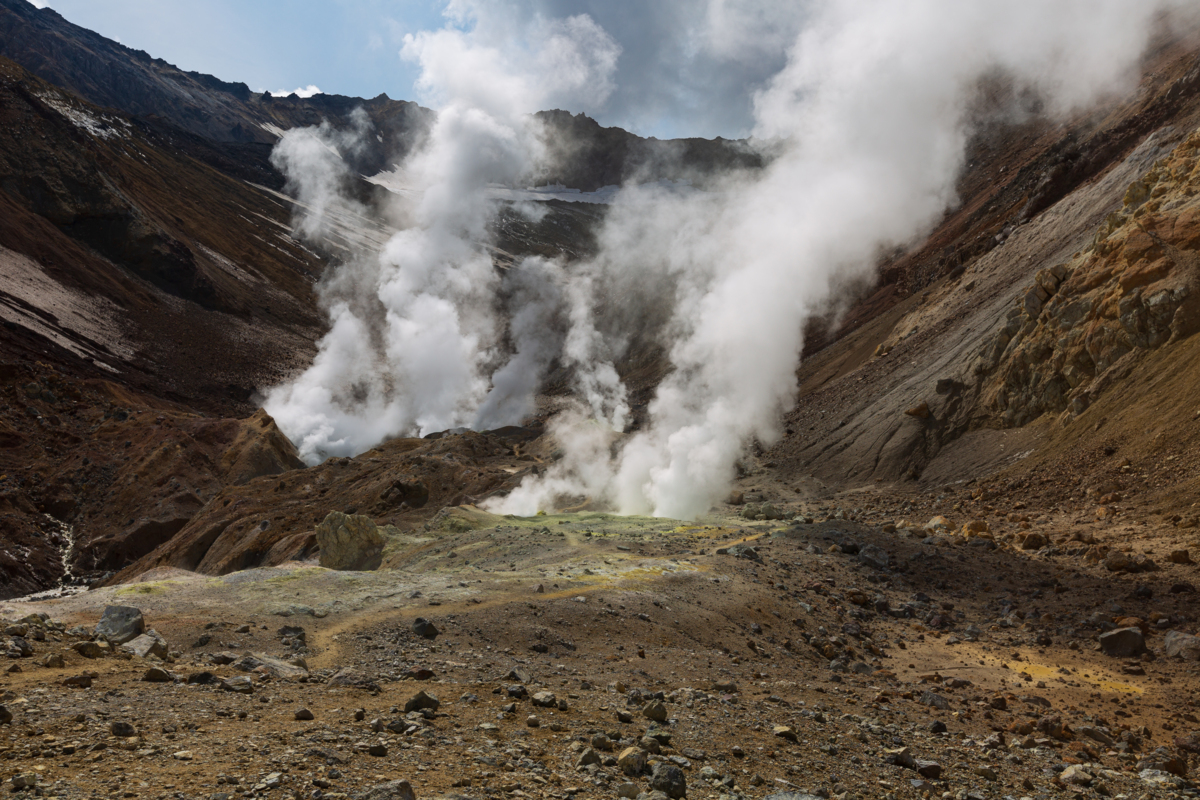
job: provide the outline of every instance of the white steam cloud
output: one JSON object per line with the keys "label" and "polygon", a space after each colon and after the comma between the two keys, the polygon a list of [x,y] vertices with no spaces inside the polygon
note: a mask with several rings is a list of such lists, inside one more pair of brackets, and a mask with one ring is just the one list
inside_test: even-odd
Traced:
{"label": "white steam cloud", "polygon": [[[312,464],[327,456],[357,454],[390,436],[419,434],[473,424],[501,425],[520,421],[529,413],[537,380],[549,359],[553,341],[537,341],[539,330],[554,312],[555,290],[533,285],[540,266],[527,263],[502,282],[486,249],[487,225],[496,210],[483,191],[491,183],[514,185],[531,172],[542,154],[541,132],[530,114],[546,104],[604,100],[620,48],[586,16],[552,21],[536,19],[522,31],[507,30],[498,38],[487,17],[458,2],[451,9],[460,24],[474,20],[474,24],[406,37],[402,56],[421,63],[423,99],[438,105],[438,116],[426,142],[401,168],[412,190],[395,212],[400,230],[378,253],[366,253],[342,267],[322,286],[321,297],[332,323],[312,367],[290,383],[271,389],[264,405],[298,446],[302,458]],[[334,162],[362,131],[340,133],[324,126],[287,132],[275,150],[275,161],[305,209],[296,224],[301,235],[317,236],[328,226],[346,172]],[[518,305],[512,334],[519,348],[512,362],[489,381],[501,333],[494,304],[503,287]],[[549,277],[555,269],[545,264],[540,271]]]}
{"label": "white steam cloud", "polygon": [[350,127],[346,130],[335,130],[326,121],[317,127],[293,129],[285,135],[271,152],[271,163],[287,177],[287,189],[298,202],[294,220],[297,234],[305,239],[318,240],[332,232],[339,218],[349,213],[361,216],[365,211],[359,204],[346,196],[346,186],[353,176],[343,159],[360,153],[364,145],[363,137],[372,129],[370,119],[361,107],[350,114]]}
{"label": "white steam cloud", "polygon": [[[593,260],[567,265],[532,258],[499,279],[481,245],[492,209],[479,190],[487,183],[515,183],[542,157],[540,139],[526,112],[607,94],[619,50],[589,17],[535,21],[515,33],[495,6],[453,2],[450,10],[477,20],[469,32],[454,27],[409,38],[404,53],[422,64],[421,89],[441,107],[429,145],[404,165],[418,190],[406,227],[377,258],[344,268],[326,290],[333,325],[311,370],[271,393],[267,407],[309,459],[364,450],[386,436],[471,424],[485,428],[527,416],[544,373],[553,361],[573,370],[579,402],[552,425],[566,457],[492,506],[502,512],[529,514],[567,498],[587,497],[622,512],[689,518],[705,512],[727,491],[737,460],[754,439],[768,444],[778,439],[780,414],[794,401],[796,364],[806,315],[828,305],[846,278],[869,275],[883,251],[924,236],[951,204],[970,129],[968,108],[981,78],[1001,74],[1040,94],[1051,113],[1067,112],[1134,85],[1138,55],[1164,12],[1197,14],[1186,0],[1131,3],[1121,0],[827,0],[813,4],[710,1],[708,20],[716,27],[705,45],[734,58],[755,46],[757,30],[789,36],[787,65],[754,98],[757,137],[771,143],[775,159],[756,176],[729,178],[716,192],[684,194],[627,186],[609,211]],[[642,429],[622,438],[630,410],[614,364],[629,345],[620,319],[659,314],[672,371],[659,385]],[[497,306],[508,308],[511,357],[502,364],[497,351],[504,330]],[[318,169],[315,179],[290,176],[296,188],[337,182]],[[743,8],[753,9],[754,18],[729,21]]]}

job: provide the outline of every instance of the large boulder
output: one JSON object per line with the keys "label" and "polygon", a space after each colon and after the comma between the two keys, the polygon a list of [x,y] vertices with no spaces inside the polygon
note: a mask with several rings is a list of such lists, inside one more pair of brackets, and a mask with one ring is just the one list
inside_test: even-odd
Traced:
{"label": "large boulder", "polygon": [[1177,631],[1169,631],[1163,639],[1166,656],[1192,661],[1200,660],[1200,637]]}
{"label": "large boulder", "polygon": [[1139,655],[1146,650],[1143,632],[1138,627],[1126,627],[1116,629],[1100,635],[1099,640],[1103,652],[1107,655],[1120,658],[1126,658]]}
{"label": "large boulder", "polygon": [[97,624],[94,633],[97,638],[102,638],[114,645],[120,645],[130,642],[145,632],[145,623],[141,610],[135,607],[111,605],[106,607],[101,619]]}
{"label": "large boulder", "polygon": [[316,530],[317,543],[320,550],[319,562],[322,567],[338,570],[376,570],[381,565],[383,551],[387,539],[371,518],[364,515],[348,515],[341,512],[330,512]]}

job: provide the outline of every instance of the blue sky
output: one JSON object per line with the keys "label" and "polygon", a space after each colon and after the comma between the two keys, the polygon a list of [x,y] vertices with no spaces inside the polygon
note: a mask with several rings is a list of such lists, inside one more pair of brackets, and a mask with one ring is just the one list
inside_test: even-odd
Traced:
{"label": "blue sky", "polygon": [[[106,0],[36,0],[35,5],[51,7],[72,22],[182,67],[273,92],[316,85],[324,92],[369,97],[385,92],[393,98],[422,100],[413,87],[419,68],[398,55],[405,35],[445,27],[444,0]],[[537,16],[553,19],[584,13],[590,16],[622,46],[615,79],[616,91],[598,108],[568,108],[645,135],[664,137],[693,136],[734,138],[746,135],[752,124],[752,93],[786,61],[772,9],[800,1],[760,0],[455,0],[489,7],[513,18]]]}
{"label": "blue sky", "polygon": [[417,68],[398,56],[404,34],[443,26],[442,3],[389,2],[385,0],[289,0],[285,3],[238,0],[207,0],[203,2],[166,0],[41,0],[34,3],[51,7],[72,22],[186,69],[212,74],[224,80],[246,82],[251,88],[272,91],[293,89],[313,84],[330,93],[372,97],[384,92],[397,99],[410,99]]}

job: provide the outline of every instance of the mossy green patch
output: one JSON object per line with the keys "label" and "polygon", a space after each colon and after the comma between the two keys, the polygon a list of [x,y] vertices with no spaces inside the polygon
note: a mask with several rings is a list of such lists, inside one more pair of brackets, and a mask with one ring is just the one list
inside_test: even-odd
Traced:
{"label": "mossy green patch", "polygon": [[173,580],[162,580],[164,581],[145,582],[126,585],[119,588],[114,592],[114,597],[123,597],[145,595],[158,595],[167,593],[171,587],[178,585],[178,582]]}

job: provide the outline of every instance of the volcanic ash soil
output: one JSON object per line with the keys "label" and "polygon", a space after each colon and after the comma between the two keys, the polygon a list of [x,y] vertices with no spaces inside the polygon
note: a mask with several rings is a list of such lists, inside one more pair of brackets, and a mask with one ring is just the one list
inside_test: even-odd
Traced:
{"label": "volcanic ash soil", "polygon": [[[1035,513],[1036,531],[1017,514],[984,516],[982,501],[916,500],[879,495],[793,502],[784,521],[758,504],[735,506],[698,523],[589,514],[511,518],[457,509],[431,524],[405,569],[341,573],[298,561],[216,577],[169,569],[148,572],[139,582],[48,600],[3,603],[8,661],[1,683],[0,763],[7,789],[61,797],[403,797],[410,786],[416,797],[764,797],[787,792],[839,798],[1192,796],[1188,762],[1200,743],[1195,697],[1194,567],[1180,553],[1179,534]],[[138,608],[144,635],[121,646],[95,636],[97,623],[109,605]]]}

